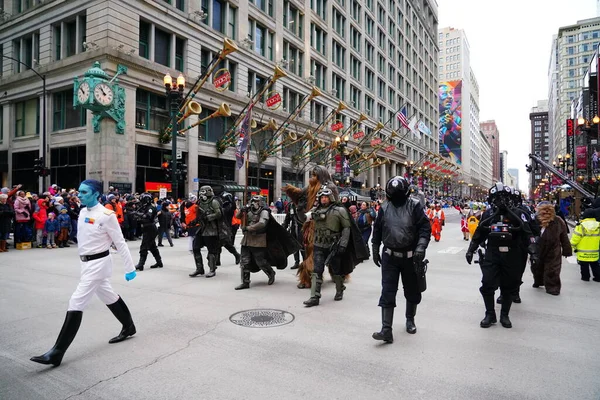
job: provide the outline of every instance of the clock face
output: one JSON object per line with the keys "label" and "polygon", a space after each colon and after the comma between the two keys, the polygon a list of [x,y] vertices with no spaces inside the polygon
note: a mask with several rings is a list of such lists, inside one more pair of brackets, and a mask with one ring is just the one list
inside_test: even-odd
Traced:
{"label": "clock face", "polygon": [[111,87],[105,83],[101,83],[96,85],[94,89],[94,97],[97,102],[103,106],[109,106],[113,101],[113,92]]}
{"label": "clock face", "polygon": [[77,96],[78,100],[81,104],[85,104],[88,100],[90,95],[90,88],[88,83],[86,82],[82,82],[78,89]]}

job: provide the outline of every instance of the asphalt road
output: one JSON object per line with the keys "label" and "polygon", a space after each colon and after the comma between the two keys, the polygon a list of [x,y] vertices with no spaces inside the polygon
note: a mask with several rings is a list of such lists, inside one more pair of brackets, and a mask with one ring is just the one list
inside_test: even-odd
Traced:
{"label": "asphalt road", "polygon": [[[12,251],[0,255],[0,399],[298,399],[554,399],[599,400],[600,394],[600,282],[581,282],[577,266],[571,260],[563,263],[563,292],[557,298],[531,286],[531,274],[526,272],[522,293],[523,303],[514,305],[511,314],[513,328],[478,328],[484,311],[479,291],[480,269],[463,261],[467,243],[461,239],[457,215],[451,211],[440,242],[429,244],[428,288],[416,315],[417,335],[404,332],[404,298],[399,292],[393,344],[384,346],[370,337],[372,332],[380,329],[380,311],[377,305],[380,289],[380,270],[370,261],[356,267],[342,302],[333,302],[334,284],[328,280],[324,286],[321,306],[307,309],[301,303],[309,297],[309,291],[296,289],[293,270],[278,271],[275,285],[267,287],[264,273],[252,274],[252,289],[239,292],[232,290],[239,283],[239,268],[233,264],[233,257],[226,254],[215,278],[190,278],[186,275],[194,270],[192,256],[187,253],[187,239],[175,240],[175,248],[161,248],[166,268],[144,271],[132,282],[124,282],[121,259],[116,254],[112,283],[131,309],[138,333],[123,343],[108,345],[107,340],[118,333],[121,325],[97,298],[84,313],[81,329],[59,368],[46,367],[29,361],[30,356],[44,353],[52,346],[61,327],[70,295],[78,283],[79,268],[76,248]],[[248,328],[233,324],[228,317],[239,311],[259,308],[279,309],[293,314],[295,319],[287,325],[269,328]],[[129,243],[136,262],[139,241]]]}

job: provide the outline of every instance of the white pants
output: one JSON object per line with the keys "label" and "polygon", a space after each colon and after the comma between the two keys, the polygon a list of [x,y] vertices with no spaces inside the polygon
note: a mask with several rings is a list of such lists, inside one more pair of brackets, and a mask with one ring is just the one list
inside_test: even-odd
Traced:
{"label": "white pants", "polygon": [[103,258],[86,262],[80,262],[81,272],[81,278],[78,286],[71,298],[69,302],[69,311],[83,311],[95,293],[101,301],[108,305],[116,302],[119,297],[114,291],[110,283],[109,279],[112,274],[112,258],[108,256]]}

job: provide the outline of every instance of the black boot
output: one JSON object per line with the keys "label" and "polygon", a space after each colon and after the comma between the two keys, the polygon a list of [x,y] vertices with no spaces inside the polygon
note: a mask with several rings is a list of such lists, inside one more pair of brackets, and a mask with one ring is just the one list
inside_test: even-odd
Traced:
{"label": "black boot", "polygon": [[59,366],[66,351],[74,339],[80,326],[82,318],[82,311],[68,311],[63,325],[56,342],[52,349],[51,349],[46,353],[40,356],[31,357],[31,361],[47,365],[51,364],[55,366]]}
{"label": "black boot", "polygon": [[322,275],[315,273],[311,273],[311,296],[308,300],[303,302],[306,307],[311,307],[319,305],[321,295]]}
{"label": "black boot", "polygon": [[235,264],[238,265],[240,264],[241,260],[241,256],[240,254],[234,246],[232,254],[234,255],[235,259]]}
{"label": "black boot", "polygon": [[275,281],[275,277],[276,273],[270,265],[269,265],[260,268],[264,271],[263,272],[268,276],[268,285],[272,285]]}
{"label": "black boot", "polygon": [[250,272],[244,268],[240,268],[241,272],[241,279],[242,283],[236,287],[235,286],[235,290],[241,290],[250,288]]}
{"label": "black boot", "polygon": [[210,278],[216,276],[217,262],[218,255],[216,254],[208,254],[208,266],[210,271],[206,274],[206,278]]}
{"label": "black boot", "polygon": [[202,254],[198,252],[199,253],[194,253],[194,257],[196,265],[196,271],[188,275],[191,277],[202,276],[205,274],[203,263]]}
{"label": "black boot", "polygon": [[72,247],[68,244],[68,240],[64,240],[66,241],[63,241],[63,246],[64,248],[68,248]]}
{"label": "black boot", "polygon": [[300,264],[299,263],[297,260],[294,265],[289,269],[293,270],[298,269]]}
{"label": "black boot", "polygon": [[510,295],[505,295],[504,298],[501,309],[500,318],[500,322],[504,328],[512,328],[512,324],[509,318],[509,313],[512,303],[512,299]]}
{"label": "black boot", "polygon": [[151,250],[151,252],[156,261],[156,263],[150,266],[151,269],[158,268],[163,268],[163,265],[160,253],[159,252],[158,248],[155,248]]}
{"label": "black boot", "polygon": [[138,264],[135,266],[136,270],[141,271],[145,270],[144,269],[144,265],[146,261],[147,257],[147,254],[141,254],[140,252],[140,258]]}
{"label": "black boot", "polygon": [[393,343],[393,339],[392,328],[393,323],[394,307],[388,308],[382,308],[382,328],[380,332],[376,332],[372,334],[373,339],[383,341],[387,343]]}
{"label": "black boot", "polygon": [[496,303],[498,304],[502,304],[503,302],[503,296],[502,294],[497,298]]}
{"label": "black boot", "polygon": [[522,303],[522,301],[520,297],[520,291],[518,291],[514,297],[513,295],[512,301],[513,303],[517,303],[518,304]]}
{"label": "black boot", "polygon": [[218,253],[216,256],[216,266],[221,266],[221,253]]}
{"label": "black boot", "polygon": [[117,343],[125,340],[127,337],[132,336],[136,333],[136,329],[134,324],[132,320],[131,314],[127,306],[120,296],[116,303],[114,303],[107,306],[113,314],[119,321],[122,325],[122,329],[118,336],[114,337],[109,340],[109,344]]}
{"label": "black boot", "polygon": [[336,285],[336,293],[334,297],[334,301],[339,301],[343,299],[343,293],[346,288],[344,284],[344,276],[342,275],[335,275],[334,274],[333,279]]}
{"label": "black boot", "polygon": [[414,318],[416,314],[417,306],[418,305],[407,301],[406,306],[406,331],[410,334],[414,334],[418,331],[414,322]]}
{"label": "black boot", "polygon": [[494,296],[487,295],[483,297],[486,311],[484,319],[480,323],[480,328],[489,328],[493,324],[497,323],[497,318],[495,310],[494,300]]}

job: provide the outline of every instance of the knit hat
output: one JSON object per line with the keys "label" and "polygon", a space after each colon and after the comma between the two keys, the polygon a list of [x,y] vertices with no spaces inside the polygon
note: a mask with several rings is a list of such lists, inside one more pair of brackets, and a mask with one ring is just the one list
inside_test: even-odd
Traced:
{"label": "knit hat", "polygon": [[59,211],[62,213],[67,213],[68,209],[67,211],[67,208],[63,208]]}
{"label": "knit hat", "polygon": [[116,198],[116,196],[112,194],[109,194],[107,197],[107,201],[109,201],[109,202]]}
{"label": "knit hat", "polygon": [[29,192],[26,192],[26,197],[31,198],[32,196],[33,195]]}
{"label": "knit hat", "polygon": [[55,217],[55,214],[53,212],[49,212],[51,213],[48,213],[48,217]]}
{"label": "knit hat", "polygon": [[0,192],[3,194],[7,194],[9,193],[9,189],[6,187],[2,187],[4,188],[0,189]]}

